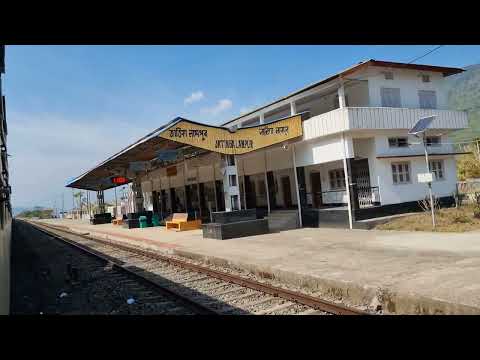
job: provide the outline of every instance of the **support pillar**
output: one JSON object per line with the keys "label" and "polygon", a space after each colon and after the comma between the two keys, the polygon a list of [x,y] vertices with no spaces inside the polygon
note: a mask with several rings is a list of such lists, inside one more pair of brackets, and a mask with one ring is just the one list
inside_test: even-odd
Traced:
{"label": "support pillar", "polygon": [[265,188],[267,200],[268,215],[269,214],[271,213],[270,201],[269,190],[267,172],[267,153],[265,150],[264,155],[264,174],[265,184]]}
{"label": "support pillar", "polygon": [[215,163],[212,167],[213,171],[213,180],[214,192],[215,206],[215,210],[218,211],[217,189],[216,182],[215,165]]}
{"label": "support pillar", "polygon": [[343,160],[344,172],[345,180],[345,184],[347,195],[348,212],[349,218],[349,228],[353,230],[352,202],[351,199],[350,183],[349,168],[348,170],[346,155],[347,157],[346,145],[344,133],[342,133],[342,142]]}
{"label": "support pillar", "polygon": [[296,164],[295,145],[296,144],[292,144],[292,155],[294,172],[296,191],[298,209],[299,223],[300,227],[303,227],[302,214],[301,204],[299,186],[298,181],[298,177]]}
{"label": "support pillar", "polygon": [[98,192],[97,190],[97,197],[98,207],[101,214],[105,213],[104,195],[104,191],[103,190],[99,190]]}
{"label": "support pillar", "polygon": [[345,108],[346,106],[345,94],[343,82],[340,87],[339,87],[337,92],[338,96],[339,104],[339,108]]}
{"label": "support pillar", "polygon": [[132,183],[132,190],[134,198],[134,212],[143,212],[144,210],[144,202],[142,190],[141,186],[141,182],[139,177],[136,177]]}
{"label": "support pillar", "polygon": [[295,115],[297,113],[296,109],[296,105],[295,102],[291,102],[290,104],[290,108],[291,116]]}
{"label": "support pillar", "polygon": [[87,194],[87,210],[89,215],[89,219],[91,218],[90,209],[89,193],[88,189],[86,192]]}
{"label": "support pillar", "polygon": [[196,169],[197,185],[197,196],[199,212],[200,218],[202,218],[202,210],[200,194],[200,190],[199,175],[199,168],[197,165]]}
{"label": "support pillar", "polygon": [[[223,181],[225,201],[225,211],[232,211],[234,208],[233,203],[236,202],[237,207],[240,208],[240,201],[239,182],[238,175],[237,158],[233,155],[226,155],[224,158],[224,166],[223,171],[224,177]],[[230,178],[231,176],[235,178],[235,184],[230,184]],[[231,163],[233,158],[233,166]]]}
{"label": "support pillar", "polygon": [[262,112],[259,116],[260,120],[260,124],[264,124],[264,115]]}
{"label": "support pillar", "polygon": [[170,175],[169,177],[167,173],[168,185],[168,191],[166,193],[169,200],[169,209],[172,214],[173,214],[173,200],[171,194],[171,184]]}
{"label": "support pillar", "polygon": [[[244,203],[244,207],[245,211],[247,209],[246,192],[246,187],[247,189],[246,182],[245,173],[244,164],[244,160],[242,160],[242,167],[243,185],[243,193]],[[238,158],[239,157],[234,157],[236,158],[235,161],[237,165]]]}
{"label": "support pillar", "polygon": [[117,195],[116,186],[114,187],[115,197],[115,218],[119,217],[118,216],[118,210]]}

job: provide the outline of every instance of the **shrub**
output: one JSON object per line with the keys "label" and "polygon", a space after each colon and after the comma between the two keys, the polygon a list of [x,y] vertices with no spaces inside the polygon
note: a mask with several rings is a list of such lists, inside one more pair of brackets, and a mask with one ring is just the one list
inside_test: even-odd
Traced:
{"label": "shrub", "polygon": [[480,218],[480,205],[478,205],[474,207],[473,212],[473,216],[476,218]]}
{"label": "shrub", "polygon": [[[459,212],[456,213],[452,215],[452,219],[453,223],[471,223],[472,221],[472,219],[467,215],[463,213]],[[480,213],[479,214],[480,216]]]}
{"label": "shrub", "polygon": [[[417,201],[417,202],[419,206],[424,212],[428,212],[431,211],[431,206],[430,199],[429,195],[422,200]],[[439,210],[440,208],[440,203],[438,199],[434,196],[432,196],[433,200],[433,204],[434,210]]]}

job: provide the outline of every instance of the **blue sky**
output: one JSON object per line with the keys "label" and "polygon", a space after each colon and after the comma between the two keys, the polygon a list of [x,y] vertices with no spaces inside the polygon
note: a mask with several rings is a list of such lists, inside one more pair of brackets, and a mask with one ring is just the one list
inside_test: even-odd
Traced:
{"label": "blue sky", "polygon": [[[9,129],[9,145],[13,206],[52,206],[56,199],[57,207],[61,202],[61,194],[65,192],[65,207],[71,207],[71,190],[62,188],[66,180],[78,175],[148,132],[177,116],[182,116],[198,121],[219,124],[239,115],[243,111],[254,108],[337,72],[358,62],[369,58],[405,62],[421,56],[435,45],[413,46],[6,46],[6,71],[3,87],[7,102]],[[480,46],[444,46],[416,63],[463,67],[480,62]]]}

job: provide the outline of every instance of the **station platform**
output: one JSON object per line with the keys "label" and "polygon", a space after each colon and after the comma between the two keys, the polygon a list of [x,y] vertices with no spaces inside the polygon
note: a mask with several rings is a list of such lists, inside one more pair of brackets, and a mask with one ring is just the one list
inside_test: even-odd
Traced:
{"label": "station platform", "polygon": [[87,222],[65,219],[41,220],[53,225],[66,227],[73,231],[133,244],[140,247],[205,260],[222,265],[234,266],[256,273],[271,276],[278,280],[315,290],[323,294],[363,306],[374,303],[381,304],[386,313],[409,314],[480,314],[480,231],[459,234],[369,230],[320,229],[306,228],[229,240],[203,239],[201,230],[178,232],[168,231],[163,227],[140,229],[127,229],[109,224],[91,225]]}

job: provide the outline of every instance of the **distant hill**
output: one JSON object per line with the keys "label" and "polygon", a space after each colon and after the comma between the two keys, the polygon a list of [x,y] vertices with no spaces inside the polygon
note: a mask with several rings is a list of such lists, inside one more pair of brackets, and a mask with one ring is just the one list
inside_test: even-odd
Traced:
{"label": "distant hill", "polygon": [[450,76],[446,78],[446,88],[448,96],[448,102],[449,108],[457,110],[467,110],[470,129],[458,131],[452,134],[452,139],[456,141],[460,141],[473,138],[471,137],[480,137],[480,64],[476,64],[465,67],[465,72],[456,75]]}
{"label": "distant hill", "polygon": [[[32,209],[24,208],[23,209],[23,210],[16,213],[14,212],[14,217],[25,218],[51,218],[53,213],[53,209],[50,209],[42,207],[37,206]],[[16,209],[17,211],[22,208],[17,207]]]}
{"label": "distant hill", "polygon": [[15,216],[20,213],[24,211],[30,209],[26,207],[12,207],[13,216]]}

